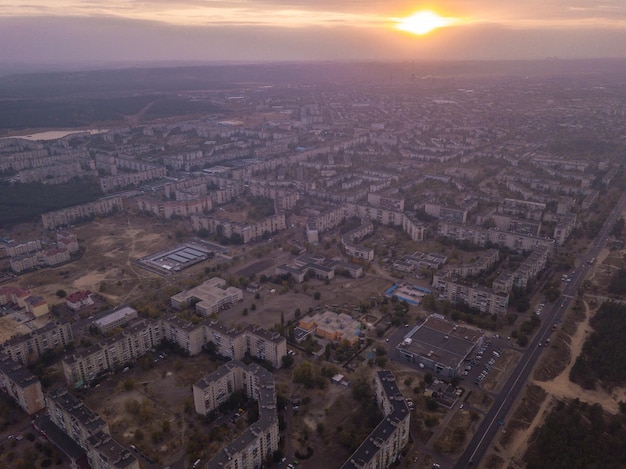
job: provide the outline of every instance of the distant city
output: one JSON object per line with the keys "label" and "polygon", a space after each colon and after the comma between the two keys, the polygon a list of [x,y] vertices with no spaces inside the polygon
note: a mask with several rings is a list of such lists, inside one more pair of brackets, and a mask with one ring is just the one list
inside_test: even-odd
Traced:
{"label": "distant city", "polygon": [[[0,311],[0,466],[11,467],[256,469],[261,467],[375,469],[382,468],[549,467],[536,462],[550,457],[529,438],[557,402],[579,399],[607,413],[624,415],[626,374],[609,377],[599,372],[583,385],[573,363],[589,351],[584,333],[596,312],[625,302],[626,250],[624,243],[626,120],[625,72],[616,62],[600,62],[597,71],[573,63],[527,63],[473,64],[429,64],[427,74],[408,64],[310,64],[206,67],[164,70],[161,82],[158,70],[85,72],[70,89],[59,75],[49,84],[33,74],[34,91],[10,77],[0,78],[0,90],[14,89],[20,124],[11,129],[9,112],[0,116]],[[618,449],[608,447],[605,464],[626,464]],[[49,118],[28,124],[39,105]],[[55,82],[67,113],[54,103]],[[117,72],[128,78],[128,91],[116,77]]]}

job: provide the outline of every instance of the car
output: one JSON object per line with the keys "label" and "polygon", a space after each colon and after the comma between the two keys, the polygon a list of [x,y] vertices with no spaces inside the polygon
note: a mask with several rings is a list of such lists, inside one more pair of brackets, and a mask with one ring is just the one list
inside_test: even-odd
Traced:
{"label": "car", "polygon": [[389,342],[389,338],[386,338],[385,341],[388,342]]}
{"label": "car", "polygon": [[291,463],[287,465],[287,469],[294,469],[293,463],[292,465]]}
{"label": "car", "polygon": [[542,342],[541,341],[538,345],[540,348],[542,346]]}
{"label": "car", "polygon": [[459,407],[459,409],[463,409],[464,407],[464,403],[461,403]]}

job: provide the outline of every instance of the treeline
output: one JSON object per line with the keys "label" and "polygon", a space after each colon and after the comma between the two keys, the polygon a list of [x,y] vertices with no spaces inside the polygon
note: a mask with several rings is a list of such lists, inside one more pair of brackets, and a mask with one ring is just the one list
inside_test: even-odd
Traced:
{"label": "treeline", "polygon": [[99,184],[96,180],[76,178],[67,183],[50,185],[38,183],[15,184],[11,185],[5,184],[0,184],[0,227],[10,226],[18,223],[34,221],[43,213],[96,200],[103,195]]}
{"label": "treeline", "polygon": [[590,320],[590,324],[594,331],[588,338],[584,344],[581,352],[570,372],[570,380],[587,389],[595,389],[598,382],[609,389],[623,384],[626,380],[626,322],[624,318],[626,314],[626,305],[619,304],[614,302],[604,302],[595,316]]}
{"label": "treeline", "polygon": [[568,403],[559,402],[547,417],[544,423],[535,433],[533,440],[525,456],[528,469],[578,469],[601,468],[616,469],[626,467],[626,415],[623,408],[619,415],[606,415],[599,404],[590,405],[577,399]]}
{"label": "treeline", "polygon": [[626,293],[626,269],[622,268],[613,275],[611,279],[607,288],[607,291],[612,294],[622,295]]}
{"label": "treeline", "polygon": [[182,115],[203,114],[219,112],[219,107],[209,102],[194,101],[186,98],[174,96],[146,95],[142,96],[127,96],[100,98],[79,98],[71,97],[50,99],[27,99],[5,100],[0,110],[0,129],[71,128],[91,126],[98,123],[107,123],[124,122],[124,116],[136,114],[145,109],[143,119],[148,120]]}

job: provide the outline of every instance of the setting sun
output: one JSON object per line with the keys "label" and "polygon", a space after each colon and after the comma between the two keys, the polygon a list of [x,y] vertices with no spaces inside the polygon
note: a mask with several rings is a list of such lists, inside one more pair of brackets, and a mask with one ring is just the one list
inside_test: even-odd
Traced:
{"label": "setting sun", "polygon": [[456,19],[442,17],[430,11],[421,11],[407,17],[398,19],[397,20],[396,28],[400,30],[414,34],[421,35],[427,34],[435,29],[451,25],[456,22]]}

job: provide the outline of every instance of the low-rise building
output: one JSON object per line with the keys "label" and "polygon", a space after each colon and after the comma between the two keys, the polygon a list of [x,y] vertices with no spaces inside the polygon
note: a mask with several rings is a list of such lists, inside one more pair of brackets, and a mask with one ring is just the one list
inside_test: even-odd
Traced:
{"label": "low-rise building", "polygon": [[97,319],[93,323],[101,333],[105,334],[126,324],[133,320],[138,318],[138,313],[134,308],[127,306],[119,309]]}
{"label": "low-rise building", "polygon": [[359,340],[361,329],[361,325],[360,321],[353,319],[350,315],[343,313],[336,313],[332,311],[326,311],[302,318],[299,323],[300,328],[307,331],[312,331],[319,336],[335,342],[347,341],[351,345],[356,344]]}
{"label": "low-rise building", "polygon": [[410,331],[396,349],[396,356],[400,360],[422,368],[446,379],[454,378],[462,371],[465,359],[477,348],[481,346],[485,335],[478,330],[463,326],[459,326],[448,321],[441,315],[433,314],[415,328]]}
{"label": "low-rise building", "polygon": [[241,289],[231,286],[224,288],[227,282],[219,277],[215,277],[190,290],[179,293],[171,297],[171,303],[173,308],[182,309],[191,303],[195,302],[196,311],[204,316],[208,316],[218,312],[234,303],[243,299],[243,292]]}
{"label": "low-rise building", "polygon": [[77,311],[83,308],[90,306],[94,304],[93,295],[89,290],[84,290],[73,293],[67,296],[65,302],[67,307],[73,311]]}

